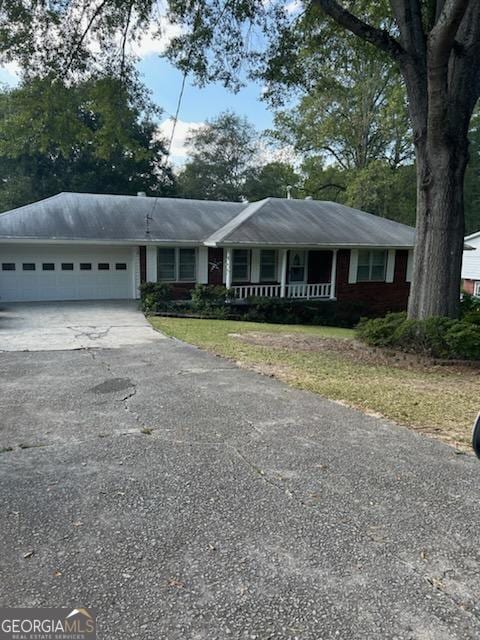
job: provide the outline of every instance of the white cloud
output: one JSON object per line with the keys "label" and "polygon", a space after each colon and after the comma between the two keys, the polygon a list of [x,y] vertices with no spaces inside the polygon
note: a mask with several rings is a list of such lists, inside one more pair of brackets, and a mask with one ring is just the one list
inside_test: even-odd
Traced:
{"label": "white cloud", "polygon": [[131,43],[131,52],[135,55],[141,58],[145,58],[151,55],[158,55],[163,54],[173,38],[181,35],[182,31],[181,25],[171,23],[165,15],[160,18],[160,26],[156,25],[149,26],[144,35],[140,37],[138,41]]}
{"label": "white cloud", "polygon": [[[205,126],[205,122],[188,122],[180,120],[177,120],[173,139],[171,149],[170,157],[173,164],[184,164],[188,154],[187,152],[186,139],[191,130],[197,130]],[[159,131],[168,143],[172,134],[173,118],[169,118],[161,123],[159,127]]]}

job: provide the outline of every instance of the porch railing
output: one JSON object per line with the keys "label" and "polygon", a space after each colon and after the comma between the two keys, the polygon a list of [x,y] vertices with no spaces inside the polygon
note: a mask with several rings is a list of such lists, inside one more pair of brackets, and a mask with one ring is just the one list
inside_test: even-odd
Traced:
{"label": "porch railing", "polygon": [[[299,299],[314,299],[329,298],[331,291],[331,283],[315,283],[313,284],[289,284],[285,286],[285,297]],[[257,284],[253,285],[232,286],[235,299],[245,299],[251,297],[281,297],[281,285],[268,285]]]}

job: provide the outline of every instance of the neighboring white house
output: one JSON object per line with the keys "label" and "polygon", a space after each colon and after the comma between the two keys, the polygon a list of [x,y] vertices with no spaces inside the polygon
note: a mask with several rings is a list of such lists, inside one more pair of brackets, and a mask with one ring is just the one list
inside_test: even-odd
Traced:
{"label": "neighboring white house", "polygon": [[463,253],[462,273],[463,287],[467,293],[480,297],[480,231],[478,231],[465,238],[465,243],[474,249],[466,250]]}

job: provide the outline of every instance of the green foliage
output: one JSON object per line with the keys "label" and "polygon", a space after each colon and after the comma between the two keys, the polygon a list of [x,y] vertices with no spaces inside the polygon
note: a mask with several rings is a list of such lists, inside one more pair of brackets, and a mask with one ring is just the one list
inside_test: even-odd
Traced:
{"label": "green foliage", "polygon": [[256,132],[246,119],[227,111],[207,122],[205,127],[190,132],[187,142],[190,158],[178,176],[178,193],[181,197],[214,200],[240,201],[244,193],[244,183],[254,164],[254,159],[257,148],[256,143]]}
{"label": "green foliage", "polygon": [[162,304],[169,303],[172,299],[172,288],[170,284],[166,283],[149,282],[145,282],[140,285],[140,296],[142,308],[144,311],[149,312],[157,310],[158,306]]}
{"label": "green foliage", "polygon": [[159,112],[139,85],[125,82],[108,76],[100,76],[75,83],[68,83],[48,78],[25,81],[17,88],[0,91],[0,210],[8,209],[64,191],[111,193],[136,193],[139,189],[158,196],[171,192],[173,185],[171,172],[164,168],[165,149],[157,134],[157,119]]}
{"label": "green foliage", "polygon": [[292,324],[349,327],[355,326],[363,315],[369,311],[361,303],[325,301],[304,301],[276,298],[258,298],[250,298],[246,303],[233,304],[235,314],[240,316],[245,320],[255,322],[266,322],[280,324]]}
{"label": "green foliage", "polygon": [[357,327],[356,334],[359,339],[372,346],[386,347],[438,358],[474,360],[480,360],[480,325],[466,320],[454,320],[443,317],[433,317],[422,321],[408,319],[404,313],[388,314],[384,317],[370,320],[362,320]]}
{"label": "green foliage", "polygon": [[195,310],[201,311],[214,308],[217,309],[224,306],[229,293],[226,287],[219,285],[214,285],[196,284],[195,288],[192,290],[191,295],[192,305]]}
{"label": "green foliage", "polygon": [[250,201],[257,201],[267,197],[286,197],[287,191],[287,186],[292,186],[291,193],[292,197],[297,197],[300,195],[301,183],[301,177],[290,164],[279,162],[272,162],[263,166],[251,168],[247,173],[243,189],[243,195]]}

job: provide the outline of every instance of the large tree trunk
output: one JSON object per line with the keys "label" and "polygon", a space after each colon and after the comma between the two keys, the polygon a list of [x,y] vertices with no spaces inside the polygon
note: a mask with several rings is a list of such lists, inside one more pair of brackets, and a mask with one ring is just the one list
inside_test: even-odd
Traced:
{"label": "large tree trunk", "polygon": [[414,255],[413,279],[408,311],[410,318],[422,319],[434,316],[458,317],[459,310],[461,269],[464,235],[464,200],[463,195],[465,170],[468,158],[468,143],[466,137],[460,134],[460,140],[444,139],[439,143],[417,144],[417,203],[416,248]]}

